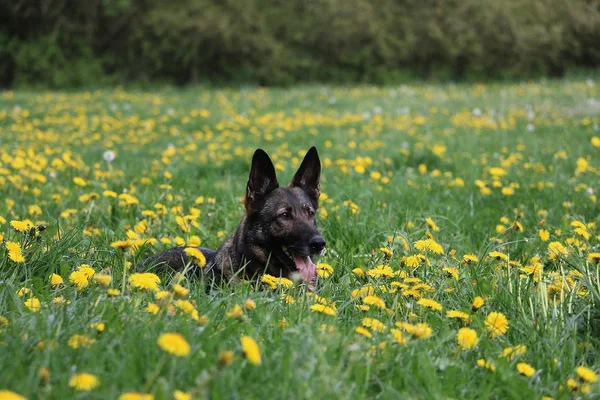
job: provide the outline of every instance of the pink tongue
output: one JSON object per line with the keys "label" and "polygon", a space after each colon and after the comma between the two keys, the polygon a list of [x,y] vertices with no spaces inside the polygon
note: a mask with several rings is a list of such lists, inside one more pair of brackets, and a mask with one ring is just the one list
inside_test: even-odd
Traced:
{"label": "pink tongue", "polygon": [[294,256],[294,261],[297,269],[302,280],[308,282],[312,282],[314,278],[316,273],[316,269],[315,265],[312,261],[309,256]]}

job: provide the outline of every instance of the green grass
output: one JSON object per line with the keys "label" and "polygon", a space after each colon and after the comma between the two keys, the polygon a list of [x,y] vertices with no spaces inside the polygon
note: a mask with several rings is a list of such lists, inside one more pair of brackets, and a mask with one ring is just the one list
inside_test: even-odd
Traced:
{"label": "green grass", "polygon": [[[0,388],[38,399],[90,398],[111,399],[127,392],[150,392],[158,399],[172,399],[175,389],[194,394],[198,398],[484,398],[599,397],[598,383],[585,384],[576,374],[576,367],[599,368],[600,315],[599,270],[593,254],[599,252],[600,105],[599,81],[569,80],[508,85],[371,87],[215,90],[196,89],[131,92],[115,89],[93,92],[3,92],[0,98],[0,232],[5,242],[18,242],[26,261],[14,263],[4,245],[0,246],[0,315],[9,322],[0,329]],[[203,324],[164,299],[156,316],[146,310],[156,299],[153,293],[129,287],[128,278],[134,271],[123,267],[171,246],[160,242],[120,251],[109,244],[126,238],[188,240],[195,234],[206,247],[215,248],[235,229],[244,212],[242,204],[252,151],[261,146],[274,158],[280,183],[287,183],[310,145],[317,145],[323,165],[321,210],[317,221],[329,247],[320,261],[333,266],[334,274],[319,281],[317,298],[306,294],[303,287],[273,290],[250,282],[208,293],[200,281],[182,280]],[[122,290],[118,296],[109,296],[106,287],[92,280],[79,292],[68,278],[82,263],[113,277],[109,288]],[[480,341],[474,349],[460,350],[456,336],[463,323],[445,316],[450,309],[467,312]],[[181,358],[165,353],[156,343],[163,332],[180,332],[191,346],[191,354]],[[432,336],[420,339],[403,330],[404,344],[396,343],[392,332],[397,322],[428,323]],[[259,343],[263,362],[256,367],[242,356],[240,335],[249,335]],[[369,284],[388,309],[359,310],[362,298],[351,293]],[[72,375],[83,372],[95,374],[101,383],[91,392],[77,392],[68,386]],[[491,312],[503,313],[510,323],[506,334],[491,338],[484,323]],[[440,302],[443,311],[427,310],[405,292],[416,285],[414,277],[431,287],[417,286],[419,296]],[[386,327],[367,338],[354,332],[366,316],[381,321]],[[387,263],[397,275],[392,277],[362,277],[351,271],[359,266],[365,272]],[[27,219],[48,228],[35,234],[15,231],[9,222]],[[443,246],[443,255],[416,250],[415,242],[429,237]],[[186,233],[175,218],[192,214],[192,207],[202,212]],[[244,309],[242,318],[228,318],[227,313],[250,298],[257,309]],[[74,334],[96,339],[89,347],[74,348],[68,344]],[[335,305],[335,317],[310,310],[317,301]],[[138,202],[129,206],[104,191],[131,194]],[[505,348],[526,345],[526,351],[514,358],[501,356]],[[551,258],[548,244],[558,241],[568,254]],[[536,371],[531,378],[518,374],[517,363],[529,363]],[[171,291],[176,275],[162,273],[160,288]],[[419,254],[428,258],[413,269],[406,258]],[[33,296],[42,302],[36,313],[23,304]],[[495,372],[476,366],[478,358],[493,362]],[[471,304],[476,296],[484,297],[486,305],[474,312]],[[230,365],[219,363],[222,352],[235,352]],[[52,288],[49,278],[55,272],[66,282]],[[480,262],[463,263],[464,254],[475,254]],[[102,158],[107,149],[117,154],[110,164]],[[570,378],[580,386],[572,394],[566,383]],[[102,333],[89,326],[97,321],[106,324]],[[295,297],[293,305],[282,301],[283,294]],[[499,260],[492,251],[505,253],[509,261]],[[493,167],[502,167],[501,176],[492,178]],[[539,230],[547,230],[551,237],[543,242]],[[394,251],[390,259],[381,250],[384,246]],[[58,295],[70,303],[53,304]],[[42,368],[48,368],[49,378],[39,376]],[[444,267],[456,268],[457,280]],[[23,287],[31,290],[23,296],[16,294]],[[431,217],[440,230],[425,222]],[[533,265],[541,272],[527,275]]]}

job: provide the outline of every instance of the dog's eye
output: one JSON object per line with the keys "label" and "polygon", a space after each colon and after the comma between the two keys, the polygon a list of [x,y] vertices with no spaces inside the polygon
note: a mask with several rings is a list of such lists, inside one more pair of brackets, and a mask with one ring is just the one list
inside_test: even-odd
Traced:
{"label": "dog's eye", "polygon": [[312,217],[313,216],[315,215],[315,211],[311,209],[308,209],[308,215]]}
{"label": "dog's eye", "polygon": [[291,217],[291,213],[290,213],[286,211],[284,212],[282,212],[279,216],[280,218],[285,219],[290,219]]}

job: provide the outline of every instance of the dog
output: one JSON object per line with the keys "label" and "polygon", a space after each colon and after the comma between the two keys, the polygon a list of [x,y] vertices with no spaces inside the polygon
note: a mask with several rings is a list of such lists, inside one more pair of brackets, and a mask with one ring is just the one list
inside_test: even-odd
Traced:
{"label": "dog", "polygon": [[241,279],[254,280],[266,273],[277,277],[293,278],[295,274],[313,290],[316,279],[316,267],[313,259],[322,252],[326,245],[326,241],[317,228],[316,216],[320,194],[320,184],[321,164],[317,150],[313,145],[306,154],[299,168],[288,186],[279,187],[274,166],[266,151],[257,148],[253,156],[244,201],[246,212],[235,232],[216,250],[198,247],[207,260],[203,269],[194,264],[194,260],[185,253],[185,247],[176,247],[142,261],[142,268],[166,266],[177,271],[190,271],[215,284],[234,281]]}

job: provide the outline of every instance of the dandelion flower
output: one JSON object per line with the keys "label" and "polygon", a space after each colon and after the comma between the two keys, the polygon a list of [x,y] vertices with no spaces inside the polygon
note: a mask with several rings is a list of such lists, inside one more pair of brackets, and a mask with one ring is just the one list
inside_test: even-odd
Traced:
{"label": "dandelion flower", "polygon": [[536,371],[532,366],[527,363],[522,362],[517,364],[517,369],[520,374],[526,376],[526,377],[530,377],[534,375]]}
{"label": "dandelion flower", "polygon": [[62,277],[60,275],[53,273],[50,278],[50,282],[53,287],[64,283],[64,281]]}
{"label": "dandelion flower", "polygon": [[69,386],[73,388],[78,391],[91,391],[99,386],[99,379],[95,375],[88,373],[79,373],[73,375],[69,381]]}
{"label": "dandelion flower", "polygon": [[69,276],[69,282],[74,285],[75,285],[78,291],[80,291],[87,287],[89,285],[88,276],[85,271],[76,270],[78,271],[73,271]]}
{"label": "dandelion flower", "polygon": [[467,254],[463,256],[463,262],[467,264],[480,262],[479,261],[479,259],[476,255],[472,254]]}
{"label": "dandelion flower", "polygon": [[548,248],[548,253],[549,257],[553,260],[556,260],[564,256],[568,256],[568,251],[560,242],[556,241],[549,243]]}
{"label": "dandelion flower", "polygon": [[161,282],[159,277],[155,274],[146,272],[147,273],[134,273],[130,276],[128,280],[131,285],[135,288],[145,290],[158,291],[159,289],[158,284]]}
{"label": "dandelion flower", "polygon": [[6,241],[6,247],[8,251],[8,258],[17,263],[21,263],[25,262],[25,259],[22,253],[22,250],[20,244],[10,241]]}
{"label": "dandelion flower", "polygon": [[459,347],[464,350],[471,349],[477,346],[479,339],[476,331],[470,328],[460,328],[457,333],[456,337]]}
{"label": "dandelion flower", "polygon": [[226,313],[226,317],[229,318],[240,318],[244,315],[242,307],[238,304],[235,304],[231,310]]}
{"label": "dandelion flower", "polygon": [[68,344],[70,347],[75,349],[88,347],[92,345],[96,340],[87,336],[88,335],[83,335],[75,334],[70,337],[68,341]]}
{"label": "dandelion flower", "polygon": [[421,298],[417,303],[419,305],[423,307],[431,309],[437,311],[442,311],[443,307],[441,304],[436,301],[432,299],[425,298]]}
{"label": "dandelion flower", "polygon": [[443,254],[443,247],[433,239],[427,239],[423,240],[418,240],[415,244],[415,248],[422,252],[431,252],[437,254]]}
{"label": "dandelion flower", "polygon": [[363,326],[371,328],[374,331],[380,332],[384,332],[387,328],[385,324],[377,319],[374,318],[370,318],[366,317],[361,320]]}
{"label": "dandelion flower", "polygon": [[93,276],[93,280],[100,284],[104,286],[108,286],[112,282],[112,278],[111,275],[105,274],[96,274]]}
{"label": "dandelion flower", "polygon": [[180,297],[184,297],[188,295],[190,292],[190,290],[178,284],[174,284],[176,285],[173,285],[173,290],[176,295]]}
{"label": "dandelion flower", "polygon": [[384,301],[380,297],[373,295],[369,296],[365,296],[363,299],[363,303],[368,305],[372,305],[381,309],[386,309],[386,305]]}
{"label": "dandelion flower", "polygon": [[493,372],[496,370],[496,366],[491,362],[488,360],[482,359],[478,359],[476,363],[478,367],[483,368],[485,368]]}
{"label": "dandelion flower", "polygon": [[32,221],[28,219],[22,221],[16,220],[11,221],[10,224],[13,228],[19,232],[23,232],[27,231],[33,227],[34,225]]}
{"label": "dandelion flower", "polygon": [[480,296],[478,296],[473,300],[472,307],[473,311],[476,311],[481,308],[485,304],[485,300]]}
{"label": "dandelion flower", "polygon": [[174,400],[191,400],[192,398],[192,394],[178,390],[177,390],[173,392]]}
{"label": "dandelion flower", "polygon": [[0,400],[27,400],[27,398],[9,390],[0,390]]}
{"label": "dandelion flower", "polygon": [[583,366],[580,366],[576,368],[576,372],[579,378],[586,382],[593,383],[597,382],[598,380],[598,374],[596,373],[591,369],[587,367]]}
{"label": "dandelion flower", "polygon": [[550,239],[550,234],[548,230],[542,229],[540,230],[539,230],[538,234],[541,240],[545,242]]}
{"label": "dandelion flower", "polygon": [[457,310],[448,310],[445,317],[453,319],[458,319],[462,320],[465,324],[469,324],[471,322],[471,318],[470,315],[464,312]]}
{"label": "dandelion flower", "polygon": [[322,313],[326,315],[335,316],[337,311],[333,308],[327,305],[323,304],[314,304],[310,307],[311,311]]}
{"label": "dandelion flower", "polygon": [[206,259],[204,255],[198,248],[194,247],[186,247],[184,250],[185,254],[189,257],[193,258],[195,262],[195,264],[199,267],[204,267],[206,264]]}
{"label": "dandelion flower", "polygon": [[190,346],[186,340],[181,334],[177,333],[164,333],[159,336],[157,343],[162,350],[166,352],[174,355],[180,357],[184,357],[188,355],[191,351]]}
{"label": "dandelion flower", "polygon": [[121,394],[118,398],[118,400],[154,400],[154,396],[151,394],[142,393],[136,392],[129,392]]}
{"label": "dandelion flower", "polygon": [[244,304],[244,307],[248,310],[252,310],[256,309],[256,304],[253,300],[249,299],[247,299]]}
{"label": "dandelion flower", "polygon": [[277,289],[280,285],[284,288],[290,288],[294,286],[294,283],[290,280],[286,278],[277,278],[271,275],[267,274],[266,274],[261,277],[261,282],[265,284],[271,288],[272,289]]}
{"label": "dandelion flower", "polygon": [[318,263],[316,266],[316,271],[320,278],[326,278],[330,277],[333,273],[333,268],[331,265],[324,263]]}
{"label": "dandelion flower", "polygon": [[372,333],[367,329],[361,326],[359,326],[355,328],[355,332],[358,334],[359,334],[368,338],[372,338]]}
{"label": "dandelion flower", "polygon": [[390,266],[386,265],[380,265],[376,267],[367,271],[367,275],[374,278],[383,277],[392,277],[394,276],[394,272]]}
{"label": "dandelion flower", "polygon": [[24,304],[30,311],[35,312],[39,311],[41,304],[39,300],[35,297],[32,297],[26,300],[25,300]]}
{"label": "dandelion flower", "polygon": [[149,305],[148,303],[147,310],[148,312],[155,315],[160,311],[160,307],[155,303],[150,303]]}
{"label": "dandelion flower", "polygon": [[257,366],[261,364],[261,356],[260,349],[256,341],[252,337],[245,335],[241,336],[241,346],[247,360],[252,364]]}
{"label": "dandelion flower", "polygon": [[492,338],[497,336],[501,336],[505,334],[509,327],[509,323],[506,317],[502,313],[496,312],[491,312],[487,317],[485,321],[485,326],[489,333]]}

